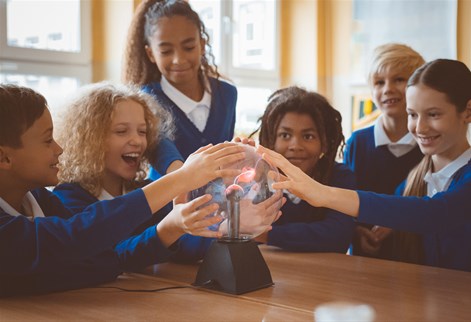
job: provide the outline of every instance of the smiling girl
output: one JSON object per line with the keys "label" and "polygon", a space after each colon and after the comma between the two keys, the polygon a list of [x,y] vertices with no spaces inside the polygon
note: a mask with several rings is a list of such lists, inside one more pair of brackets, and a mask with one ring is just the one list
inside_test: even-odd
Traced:
{"label": "smiling girl", "polygon": [[411,171],[406,181],[403,196],[382,195],[371,192],[346,190],[326,186],[314,180],[279,154],[260,147],[267,159],[282,170],[289,179],[285,182],[273,184],[276,189],[287,189],[314,206],[334,209],[354,217],[365,223],[373,223],[399,230],[421,234],[423,238],[424,263],[428,265],[471,271],[471,149],[467,138],[468,126],[471,121],[471,72],[464,63],[453,60],[439,59],[428,63],[416,70],[409,80],[406,95],[407,101],[408,127],[425,156],[418,166]]}
{"label": "smiling girl", "polygon": [[[99,200],[109,200],[143,186],[151,181],[146,180],[148,163],[159,140],[159,135],[171,132],[171,117],[150,96],[131,86],[117,86],[107,83],[99,83],[84,87],[76,99],[72,100],[63,116],[58,128],[57,139],[66,152],[61,156],[61,170],[59,174],[60,185],[53,190],[73,213],[80,212],[90,204]],[[163,218],[171,209],[167,206],[160,210],[151,221],[144,224],[142,228],[155,224]]]}
{"label": "smiling girl", "polygon": [[165,174],[178,168],[186,158],[200,147],[210,143],[214,144],[232,140],[234,133],[237,91],[234,86],[222,80],[215,65],[209,42],[209,36],[201,19],[186,0],[144,0],[137,8],[129,30],[128,39],[124,56],[123,82],[142,86],[145,91],[152,94],[159,103],[173,115],[176,127],[174,140],[165,139],[159,146],[156,161],[152,165],[158,172],[151,172],[152,179],[158,177],[158,173]]}

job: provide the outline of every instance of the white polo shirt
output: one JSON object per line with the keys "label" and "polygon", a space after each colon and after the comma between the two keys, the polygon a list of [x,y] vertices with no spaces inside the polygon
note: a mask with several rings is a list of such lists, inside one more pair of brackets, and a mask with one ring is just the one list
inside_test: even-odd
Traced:
{"label": "white polo shirt", "polygon": [[209,115],[211,103],[211,97],[210,93],[205,90],[203,97],[200,102],[194,101],[181,92],[168,82],[163,75],[161,78],[161,86],[164,93],[183,111],[193,124],[197,127],[200,132],[204,132]]}
{"label": "white polo shirt", "polygon": [[0,197],[0,207],[7,213],[12,216],[26,216],[29,220],[33,221],[36,217],[45,217],[43,212],[38,203],[30,191],[25,196],[22,201],[22,206],[25,212],[25,214],[20,213],[12,207],[4,200]]}
{"label": "white polo shirt", "polygon": [[447,190],[450,184],[455,173],[461,168],[468,163],[471,158],[471,146],[461,155],[453,161],[439,171],[434,173],[429,172],[425,175],[424,179],[427,183],[427,194],[430,198],[437,193]]}
{"label": "white polo shirt", "polygon": [[398,141],[396,142],[391,142],[385,131],[383,127],[382,118],[381,114],[377,119],[374,128],[374,134],[375,146],[378,147],[386,144],[390,152],[397,157],[401,157],[411,151],[416,147],[417,143],[411,133],[409,132]]}

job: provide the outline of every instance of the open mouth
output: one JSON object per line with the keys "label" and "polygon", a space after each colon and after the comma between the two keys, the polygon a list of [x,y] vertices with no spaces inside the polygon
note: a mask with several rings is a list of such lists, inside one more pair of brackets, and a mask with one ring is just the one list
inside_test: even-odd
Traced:
{"label": "open mouth", "polygon": [[131,166],[135,166],[139,164],[140,154],[138,153],[128,153],[122,155],[122,159],[129,165]]}

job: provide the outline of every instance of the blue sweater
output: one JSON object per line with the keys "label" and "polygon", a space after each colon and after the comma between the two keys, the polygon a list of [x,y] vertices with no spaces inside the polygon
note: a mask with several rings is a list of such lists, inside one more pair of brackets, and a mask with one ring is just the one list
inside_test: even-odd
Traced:
{"label": "blue sweater", "polygon": [[376,147],[374,139],[374,125],[354,132],[347,142],[344,157],[344,163],[348,165],[353,171],[356,177],[358,189],[388,194],[393,194],[397,186],[405,179],[412,168],[419,163],[423,156],[418,146],[408,153],[400,157],[394,156],[385,145]]}
{"label": "blue sweater", "polygon": [[49,292],[90,286],[113,280],[123,271],[139,269],[152,264],[164,261],[173,253],[161,243],[154,226],[149,228],[139,235],[129,237],[132,231],[143,222],[150,219],[152,215],[143,192],[139,189],[125,196],[93,204],[81,213],[74,215],[69,212],[55,195],[45,189],[38,189],[32,192],[38,202],[46,217],[36,218],[32,221],[23,216],[14,217],[0,209],[0,296],[17,294]]}
{"label": "blue sweater", "polygon": [[[76,183],[63,183],[55,187],[53,191],[59,198],[64,206],[73,214],[83,212],[85,208],[94,203],[99,201],[96,197]],[[137,234],[140,233],[149,227],[154,226],[162,220],[172,209],[172,203],[169,203],[157,212],[149,219],[136,228],[133,234]],[[149,179],[143,182],[143,186],[151,182]]]}
{"label": "blue sweater", "polygon": [[[353,171],[356,177],[358,189],[388,194],[394,194],[396,188],[407,176],[409,172],[415,165],[419,163],[423,156],[418,146],[403,156],[397,157],[391,153],[386,145],[376,147],[374,136],[374,125],[367,128],[358,130],[354,132],[347,142],[344,157],[344,163],[348,165]],[[388,259],[393,259],[394,241],[391,235],[382,242],[380,252],[373,257]],[[371,255],[363,252],[360,246],[359,236],[356,234],[352,242],[352,253],[356,255],[371,256]],[[363,226],[372,227],[362,223],[358,223]]]}
{"label": "blue sweater", "polygon": [[[346,253],[352,238],[354,226],[354,222],[353,218],[332,210],[314,207],[303,201],[298,204],[294,204],[288,199],[286,203],[282,208],[282,215],[278,221],[274,223],[273,228],[268,234],[268,244],[282,248],[289,251],[318,252],[333,252]],[[355,179],[353,174],[347,166],[336,163],[334,167],[331,180],[329,185],[349,189],[355,189]]]}
{"label": "blue sweater", "polygon": [[423,238],[426,265],[471,271],[471,161],[455,174],[448,190],[437,194],[432,197],[410,197],[383,195],[370,192],[359,191],[360,203],[359,215],[358,219],[366,223],[373,223],[399,230],[422,234]]}
{"label": "blue sweater", "polygon": [[[156,82],[143,86],[144,91],[153,95],[160,104],[172,114],[176,125],[175,138],[173,142],[167,139],[161,141],[157,150],[157,161],[152,166],[160,173],[164,174],[171,163],[176,160],[184,161],[188,156],[199,148],[210,143],[215,144],[232,140],[234,134],[235,120],[236,115],[235,111],[237,99],[237,91],[235,87],[223,81],[218,80],[214,78],[209,78],[209,82],[212,94],[210,111],[205,129],[202,133],[198,129],[178,106],[166,96],[162,90],[160,83]],[[156,179],[155,172],[151,176],[152,179]]]}
{"label": "blue sweater", "polygon": [[[77,183],[64,183],[54,187],[54,194],[56,194],[68,210],[75,214],[81,212],[90,205],[99,201],[97,198],[84,189]],[[193,262],[203,258],[213,239],[189,235],[183,235],[177,242],[172,245],[171,249],[176,250],[169,259],[178,262]],[[138,234],[150,227],[156,228],[154,227],[172,210],[173,206],[171,202],[157,212],[149,219],[135,229],[132,234]],[[134,216],[134,211],[128,214],[130,216]],[[146,181],[145,183],[150,183],[150,181]]]}

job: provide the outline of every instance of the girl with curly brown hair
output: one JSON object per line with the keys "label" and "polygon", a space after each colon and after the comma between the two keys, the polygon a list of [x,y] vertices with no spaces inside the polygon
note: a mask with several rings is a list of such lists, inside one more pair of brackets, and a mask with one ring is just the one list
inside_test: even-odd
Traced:
{"label": "girl with curly brown hair", "polygon": [[216,67],[209,43],[209,36],[201,19],[185,0],[148,0],[142,2],[137,8],[129,30],[128,39],[126,47],[122,77],[124,82],[140,85],[147,92],[152,94],[159,103],[172,114],[176,124],[175,140],[164,139],[159,146],[153,166],[158,173],[152,171],[151,178],[157,178],[159,173],[164,174],[178,168],[189,155],[200,147],[209,143],[218,143],[232,140],[234,132],[237,91],[235,87],[221,79]]}

